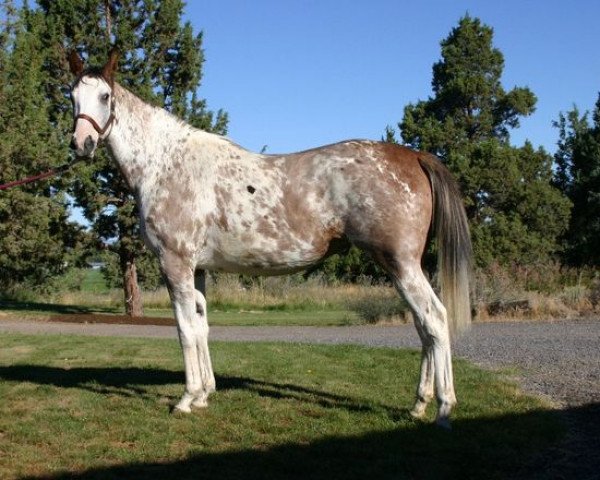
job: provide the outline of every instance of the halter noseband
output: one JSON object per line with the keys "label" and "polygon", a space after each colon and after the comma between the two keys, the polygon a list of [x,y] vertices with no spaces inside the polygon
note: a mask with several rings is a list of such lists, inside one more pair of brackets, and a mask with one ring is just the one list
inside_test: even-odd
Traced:
{"label": "halter noseband", "polygon": [[111,105],[111,112],[109,117],[104,127],[102,129],[99,125],[93,118],[85,114],[80,114],[75,117],[74,122],[73,130],[75,130],[78,119],[83,119],[89,122],[98,133],[102,137],[107,131],[115,119],[114,110]]}

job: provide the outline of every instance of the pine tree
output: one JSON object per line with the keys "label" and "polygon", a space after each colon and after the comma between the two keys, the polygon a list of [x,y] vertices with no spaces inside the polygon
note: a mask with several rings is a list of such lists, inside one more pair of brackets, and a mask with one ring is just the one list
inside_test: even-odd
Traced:
{"label": "pine tree", "polygon": [[465,197],[465,204],[471,225],[477,264],[484,266],[496,261],[504,264],[542,262],[558,249],[557,237],[566,228],[569,212],[569,201],[551,185],[552,173],[552,157],[541,148],[535,150],[529,142],[519,149],[510,145],[510,130],[518,127],[520,118],[534,112],[536,97],[528,88],[515,87],[507,93],[500,82],[505,60],[502,53],[493,46],[493,29],[468,15],[460,19],[459,23],[441,43],[441,60],[433,65],[433,98],[405,106],[403,119],[399,126],[403,141],[412,147],[434,153],[447,165],[457,178]]}
{"label": "pine tree", "polygon": [[[46,17],[49,31],[53,33],[47,37],[48,48],[67,40],[66,48],[75,48],[87,54],[89,64],[102,64],[114,42],[121,54],[118,81],[146,101],[165,108],[196,126],[217,133],[226,134],[227,115],[221,111],[214,115],[206,109],[206,104],[196,94],[201,81],[201,72],[203,61],[202,34],[195,35],[189,23],[182,25],[181,20],[184,4],[181,0],[126,0],[120,1],[90,0],[74,3],[69,0],[38,0],[39,7]],[[145,250],[140,237],[135,203],[128,188],[113,162],[100,151],[93,163],[79,168],[73,192],[78,204],[82,207],[99,240],[109,245],[111,250],[117,254],[121,274],[127,313],[135,316],[143,314],[137,278],[137,264],[151,264],[150,253]],[[65,80],[64,62],[51,57],[48,67],[63,70],[55,72],[54,96],[57,100],[56,116],[68,119],[71,113],[67,99],[59,100]],[[158,270],[153,266],[144,274],[156,284],[152,271]],[[111,32],[107,33],[109,24]]]}
{"label": "pine tree", "polygon": [[458,147],[493,138],[505,143],[509,141],[509,129],[519,127],[519,117],[533,113],[536,101],[535,95],[527,88],[514,88],[506,93],[500,81],[504,65],[503,54],[493,46],[493,31],[491,27],[482,24],[479,19],[466,15],[441,44],[442,59],[433,65],[432,86],[434,97],[406,107],[404,119],[400,125],[403,140],[410,144],[415,144],[445,159]]}
{"label": "pine tree", "polygon": [[[44,48],[40,41],[45,32],[42,15],[23,8],[19,14],[8,1],[3,6],[8,8],[0,37],[1,46],[0,63],[0,184],[47,170],[66,161],[67,157],[61,146],[61,140],[54,127],[47,119],[51,105],[46,95],[45,87],[47,79],[43,70]],[[55,187],[61,183],[52,180],[3,191],[0,196],[0,288],[5,291],[21,283],[40,288],[47,284],[50,278],[65,271],[68,249],[74,246],[78,239],[78,228],[68,222],[67,202],[63,194]]]}
{"label": "pine tree", "polygon": [[557,167],[555,177],[556,184],[569,198],[574,203],[568,231],[565,236],[566,246],[565,255],[568,262],[577,266],[586,265],[600,266],[600,185],[600,94],[592,114],[591,125],[588,111],[581,116],[576,107],[565,115],[561,113],[555,125],[559,130],[559,147],[555,157]]}

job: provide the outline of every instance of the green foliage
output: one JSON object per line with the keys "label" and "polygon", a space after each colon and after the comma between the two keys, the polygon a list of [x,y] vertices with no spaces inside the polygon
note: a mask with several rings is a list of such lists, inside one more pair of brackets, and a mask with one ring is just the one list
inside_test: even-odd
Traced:
{"label": "green foliage", "polygon": [[431,152],[447,160],[450,153],[461,147],[483,140],[494,138],[507,142],[509,136],[508,129],[519,127],[519,117],[533,112],[536,101],[534,94],[528,88],[516,88],[506,93],[500,82],[504,61],[502,53],[492,45],[493,29],[482,24],[479,19],[467,16],[460,19],[459,24],[441,44],[442,59],[434,64],[432,85],[434,97],[405,107],[405,117],[400,125],[403,141]]}
{"label": "green foliage", "polygon": [[316,270],[329,282],[341,281],[354,283],[366,280],[371,281],[382,281],[386,279],[387,275],[383,269],[377,265],[369,254],[353,245],[346,253],[335,254],[327,258]]}
{"label": "green foliage", "polygon": [[555,157],[557,165],[555,180],[557,185],[569,198],[573,203],[572,217],[565,238],[566,246],[565,257],[571,264],[600,266],[600,177],[600,94],[590,121],[588,111],[581,116],[576,107],[565,115],[561,113],[555,125],[559,128],[559,147]]}
{"label": "green foliage", "polygon": [[[44,171],[65,162],[67,157],[62,139],[48,119],[52,104],[46,95],[47,75],[43,68],[46,50],[41,39],[45,33],[43,18],[39,13],[23,9],[19,17],[13,16],[17,12],[9,4],[7,20],[0,30],[0,184]],[[59,190],[62,181],[54,179],[4,191],[0,197],[0,290],[9,291],[22,282],[33,288],[40,288],[52,277],[65,271],[70,259],[70,252],[77,248],[81,238],[79,228],[68,222],[67,199]]]}
{"label": "green foliage", "polygon": [[381,141],[388,143],[398,144],[398,140],[396,138],[396,134],[395,130],[392,126],[388,125],[387,125],[385,129],[384,135],[382,136]]}
{"label": "green foliage", "polygon": [[[519,118],[533,113],[536,101],[535,95],[527,88],[516,87],[506,92],[500,82],[504,64],[503,54],[492,44],[494,30],[468,15],[459,20],[459,24],[441,44],[442,59],[433,65],[433,98],[405,106],[403,121],[399,125],[403,141],[413,147],[434,153],[450,168],[461,186],[472,231],[474,249],[477,265],[484,266],[496,261],[504,264],[519,263],[524,264],[548,260],[559,247],[557,239],[567,226],[570,202],[552,184],[552,158],[542,148],[535,150],[528,141],[523,147],[512,147],[509,143],[509,130],[519,126]],[[388,127],[386,137],[394,140],[393,130]]]}
{"label": "green foliage", "polygon": [[[214,114],[206,108],[206,102],[198,97],[197,90],[201,82],[204,57],[202,49],[202,33],[195,35],[189,22],[182,24],[183,2],[179,0],[130,0],[117,2],[100,0],[88,0],[75,3],[69,0],[38,0],[38,6],[44,16],[49,34],[45,39],[49,49],[57,55],[48,59],[48,66],[54,73],[55,81],[49,88],[55,101],[53,113],[63,127],[62,133],[67,139],[72,113],[62,87],[72,81],[64,66],[64,50],[74,47],[85,52],[89,64],[103,64],[113,43],[120,49],[118,81],[146,101],[165,108],[199,128],[222,134],[226,133],[228,116],[222,110]],[[120,258],[116,264],[122,277],[129,274],[131,265],[137,265],[138,272],[147,287],[156,286],[160,280],[157,267],[144,248],[139,232],[138,216],[135,202],[117,167],[101,150],[92,162],[78,166],[71,191],[89,221],[99,242],[106,244]],[[107,272],[112,284],[130,285],[125,279],[115,280],[116,271],[109,268]],[[66,42],[66,49],[56,47]]]}
{"label": "green foliage", "polygon": [[506,265],[515,264],[533,264],[547,261],[557,248],[557,239],[563,231],[569,217],[569,203],[550,185],[552,172],[551,165],[551,157],[542,149],[534,150],[529,141],[521,148],[512,147],[494,140],[479,143],[473,150],[469,179],[475,179],[478,183],[476,202],[470,209],[476,211],[471,220],[472,235],[476,247],[475,254],[477,263],[482,266],[491,264],[496,261]]}
{"label": "green foliage", "polygon": [[409,311],[409,307],[407,303],[397,295],[390,297],[385,297],[374,295],[373,296],[357,300],[350,301],[348,305],[348,309],[356,313],[361,320],[369,324],[376,324],[379,322],[406,322],[408,319],[407,315]]}

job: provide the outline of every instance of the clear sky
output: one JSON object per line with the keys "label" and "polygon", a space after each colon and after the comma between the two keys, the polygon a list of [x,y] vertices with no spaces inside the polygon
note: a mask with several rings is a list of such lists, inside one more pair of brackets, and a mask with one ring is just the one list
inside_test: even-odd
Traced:
{"label": "clear sky", "polygon": [[229,137],[246,148],[259,151],[266,144],[268,153],[282,153],[300,150],[349,138],[380,139],[387,124],[394,125],[401,120],[405,104],[428,98],[431,93],[432,66],[440,57],[440,43],[466,12],[494,28],[494,44],[504,54],[505,68],[502,83],[507,90],[515,86],[528,86],[538,97],[537,112],[522,121],[521,128],[512,133],[512,144],[521,145],[526,139],[554,153],[558,131],[551,125],[561,111],[566,111],[575,104],[582,110],[592,109],[600,90],[600,0],[481,0],[477,1],[447,0],[353,0],[188,0],[185,15],[197,31],[204,31],[205,65],[203,83],[200,92],[213,110],[223,108],[230,114]]}

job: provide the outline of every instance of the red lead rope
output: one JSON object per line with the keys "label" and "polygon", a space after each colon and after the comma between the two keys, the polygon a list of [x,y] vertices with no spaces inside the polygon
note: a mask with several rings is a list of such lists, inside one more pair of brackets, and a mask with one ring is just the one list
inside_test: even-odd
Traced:
{"label": "red lead rope", "polygon": [[40,174],[23,179],[14,181],[1,185],[0,186],[0,190],[6,190],[18,186],[30,183],[47,178],[48,177],[63,173],[64,172],[69,169],[74,162],[70,162],[56,168]]}

